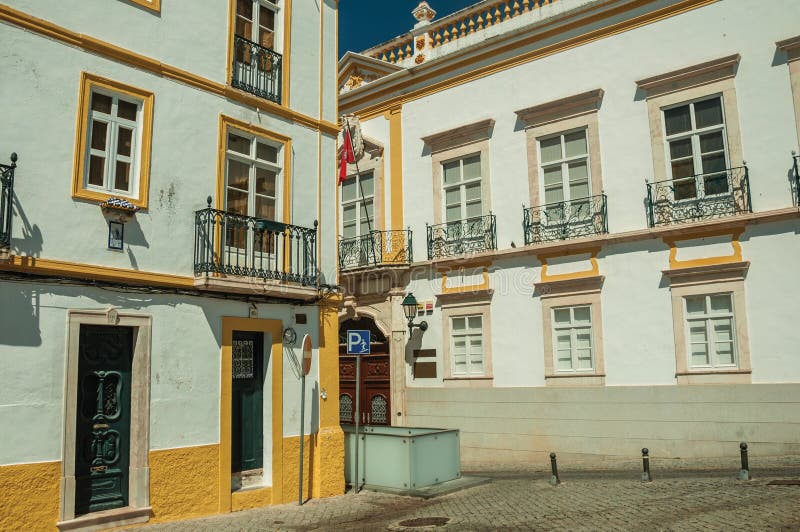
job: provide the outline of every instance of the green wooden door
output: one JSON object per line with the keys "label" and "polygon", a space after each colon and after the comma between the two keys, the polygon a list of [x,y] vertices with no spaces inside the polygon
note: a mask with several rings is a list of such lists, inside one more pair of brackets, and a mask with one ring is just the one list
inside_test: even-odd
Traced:
{"label": "green wooden door", "polygon": [[128,327],[81,325],[79,338],[78,393],[76,424],[75,469],[76,492],[75,499],[75,514],[80,515],[92,512],[128,506],[130,442],[131,367],[133,351],[133,329]]}
{"label": "green wooden door", "polygon": [[233,331],[232,345],[232,473],[263,468],[263,388],[264,376],[263,333],[253,332]]}

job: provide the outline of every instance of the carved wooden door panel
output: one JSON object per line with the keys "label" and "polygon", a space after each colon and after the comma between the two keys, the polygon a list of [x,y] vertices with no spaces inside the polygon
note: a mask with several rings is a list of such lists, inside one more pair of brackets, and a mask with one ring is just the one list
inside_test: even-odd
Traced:
{"label": "carved wooden door panel", "polygon": [[81,325],[79,341],[78,384],[78,398],[76,422],[75,467],[75,515],[128,506],[130,443],[131,374],[133,348],[133,329],[129,327]]}
{"label": "carved wooden door panel", "polygon": [[[358,357],[349,355],[340,355],[340,423],[351,424],[355,422],[354,416],[358,414],[361,424],[389,425],[391,420],[390,389],[390,363],[388,354],[371,354]],[[360,358],[360,395],[359,413],[355,412],[356,403],[355,399],[356,383],[356,364]]]}

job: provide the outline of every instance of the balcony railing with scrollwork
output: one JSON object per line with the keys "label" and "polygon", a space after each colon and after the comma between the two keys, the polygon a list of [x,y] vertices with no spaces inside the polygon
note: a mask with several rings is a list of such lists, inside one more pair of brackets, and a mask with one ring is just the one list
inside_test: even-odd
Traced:
{"label": "balcony railing with scrollwork", "polygon": [[373,265],[409,264],[413,262],[412,247],[412,233],[410,229],[406,230],[379,231],[375,230],[365,235],[339,240],[339,263],[341,270]]}
{"label": "balcony railing with scrollwork", "polygon": [[195,275],[219,274],[295,283],[307,286],[316,286],[318,281],[316,241],[317,237],[317,222],[312,229],[223,211],[211,208],[209,198],[209,207],[195,212],[195,248],[194,271]]}
{"label": "balcony railing with scrollwork", "polygon": [[648,222],[651,227],[698,221],[743,214],[752,212],[751,196],[749,182],[749,172],[747,166],[742,166],[711,173],[700,174],[683,178],[647,183],[647,210]]}
{"label": "balcony railing with scrollwork", "polygon": [[16,166],[17,156],[16,152],[10,155],[11,165],[6,165],[0,164],[0,249],[7,249],[10,247],[12,224],[12,215],[14,175]]}
{"label": "balcony railing with scrollwork", "polygon": [[231,85],[234,87],[276,103],[281,103],[282,55],[268,48],[264,47],[241,36],[234,35],[234,52]]}
{"label": "balcony railing with scrollwork", "polygon": [[800,155],[793,155],[793,175],[794,179],[793,181],[795,201],[795,205],[800,206]]}
{"label": "balcony railing with scrollwork", "polygon": [[474,217],[463,220],[427,226],[427,241],[428,259],[433,260],[447,257],[481,252],[496,249],[496,220],[495,215],[490,214],[482,216]]}
{"label": "balcony railing with scrollwork", "polygon": [[608,232],[607,215],[607,203],[605,193],[594,196],[573,200],[552,203],[523,209],[523,217],[524,239],[526,245],[561,240],[574,239]]}

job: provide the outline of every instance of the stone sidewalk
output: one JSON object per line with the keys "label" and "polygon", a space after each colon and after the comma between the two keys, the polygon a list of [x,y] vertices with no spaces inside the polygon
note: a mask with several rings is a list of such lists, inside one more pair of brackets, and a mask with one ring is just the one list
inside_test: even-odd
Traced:
{"label": "stone sidewalk", "polygon": [[[238,530],[429,530],[433,529],[470,530],[771,530],[800,531],[800,485],[768,485],[771,481],[782,479],[800,480],[800,457],[758,459],[751,456],[752,480],[748,482],[737,481],[738,460],[708,462],[652,459],[653,483],[640,482],[641,462],[633,461],[588,465],[575,469],[564,463],[558,464],[562,484],[554,489],[548,484],[549,471],[542,468],[483,468],[477,474],[492,478],[490,483],[427,500],[366,491],[322,500],[312,500],[303,505],[289,504],[188,521],[145,527],[153,531]],[[437,527],[410,526],[423,522],[407,522],[419,518],[442,518],[448,522]]]}

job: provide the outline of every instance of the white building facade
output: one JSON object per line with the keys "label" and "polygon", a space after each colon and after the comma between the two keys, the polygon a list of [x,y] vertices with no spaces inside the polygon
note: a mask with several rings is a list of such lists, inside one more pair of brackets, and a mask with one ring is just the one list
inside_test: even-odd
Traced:
{"label": "white building facade", "polygon": [[[762,455],[800,453],[800,368],[795,314],[800,293],[793,266],[800,260],[797,157],[800,128],[800,38],[796,24],[800,6],[788,0],[751,5],[733,0],[629,1],[539,0],[518,2],[484,1],[440,20],[424,1],[414,12],[419,22],[409,33],[360,53],[347,53],[339,63],[339,111],[359,119],[366,152],[340,190],[340,281],[347,293],[340,318],[343,328],[371,319],[390,344],[390,406],[386,424],[461,429],[462,460],[469,464],[544,461],[552,450],[573,460],[636,456],[644,446],[660,457],[736,456],[741,440]],[[412,292],[419,306],[413,323],[427,322],[427,330],[409,329],[400,303]],[[372,397],[362,397],[362,419],[369,419]],[[354,186],[358,173],[364,195]]]}
{"label": "white building facade", "polygon": [[3,214],[0,235],[0,353],[0,423],[4,428],[0,451],[0,530],[86,529],[171,520],[298,500],[301,383],[293,365],[308,334],[314,357],[306,388],[302,497],[321,497],[343,493],[343,436],[338,424],[336,314],[335,182],[331,177],[336,148],[336,1],[244,0],[189,2],[166,0],[67,0],[56,2],[14,0],[0,4],[2,87]]}

